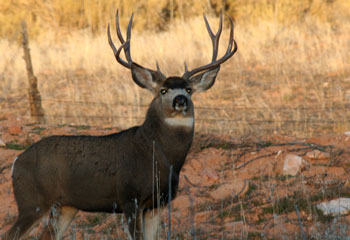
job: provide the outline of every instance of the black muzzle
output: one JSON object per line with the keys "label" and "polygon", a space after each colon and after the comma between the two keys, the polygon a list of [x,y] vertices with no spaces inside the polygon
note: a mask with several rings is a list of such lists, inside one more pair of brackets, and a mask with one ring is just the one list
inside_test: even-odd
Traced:
{"label": "black muzzle", "polygon": [[187,109],[188,103],[187,97],[183,95],[179,95],[175,97],[173,101],[173,108],[178,111],[185,111]]}

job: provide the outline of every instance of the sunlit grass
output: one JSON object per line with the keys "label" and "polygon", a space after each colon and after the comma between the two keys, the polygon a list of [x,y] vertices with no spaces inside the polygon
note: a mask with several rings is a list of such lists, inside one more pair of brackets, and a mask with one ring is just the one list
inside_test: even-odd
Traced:
{"label": "sunlit grass", "polygon": [[[253,132],[263,133],[274,131],[302,136],[312,135],[318,131],[333,132],[343,132],[350,127],[347,121],[350,113],[346,108],[350,95],[348,74],[350,65],[350,46],[348,38],[350,34],[350,21],[343,18],[345,13],[340,9],[339,15],[331,15],[335,8],[347,7],[338,0],[331,4],[328,12],[324,11],[324,3],[315,1],[303,17],[293,16],[308,4],[282,6],[280,1],[275,1],[275,6],[271,1],[247,2],[247,6],[237,0],[236,9],[248,10],[236,13],[235,35],[239,48],[237,54],[223,65],[214,87],[207,92],[193,97],[197,108],[197,129],[206,132],[217,132],[229,134],[247,134]],[[107,10],[105,15],[99,19],[97,30],[79,25],[69,28],[64,23],[77,17],[71,11],[80,5],[71,6],[67,3],[62,22],[54,20],[47,25],[54,26],[55,21],[63,25],[57,28],[42,26],[36,34],[32,32],[30,42],[34,71],[38,78],[45,111],[49,122],[87,124],[127,127],[142,122],[147,106],[152,96],[132,83],[130,72],[116,62],[107,41],[106,30],[106,22],[112,23],[112,34],[115,44],[119,45],[114,28],[114,10]],[[146,67],[154,68],[157,60],[162,71],[167,75],[182,75],[184,60],[192,68],[208,63],[211,57],[211,44],[202,17],[190,17],[188,12],[183,20],[177,11],[172,22],[164,22],[166,27],[161,31],[157,28],[140,31],[140,22],[145,21],[145,9],[136,8],[131,44],[131,50],[134,61]],[[14,95],[25,97],[27,83],[22,50],[18,42],[2,38],[0,42],[0,50],[3,54],[0,63],[0,90],[5,100]],[[216,29],[219,20],[212,14],[214,10],[204,8],[200,11],[208,11],[210,24]],[[131,12],[131,8],[125,8],[121,13],[123,31]],[[40,19],[48,14],[60,14],[54,7],[51,12],[43,7],[36,15]],[[226,49],[228,31],[225,27],[221,41],[220,54]],[[28,27],[36,31],[36,23]],[[251,21],[246,15],[248,11],[252,14]],[[289,22],[286,17],[288,12],[292,14]],[[119,0],[117,5],[127,3]],[[16,36],[12,39],[19,38],[19,29]],[[90,6],[85,6],[86,13]],[[277,17],[284,14],[285,18]],[[192,8],[183,11],[189,12]]]}

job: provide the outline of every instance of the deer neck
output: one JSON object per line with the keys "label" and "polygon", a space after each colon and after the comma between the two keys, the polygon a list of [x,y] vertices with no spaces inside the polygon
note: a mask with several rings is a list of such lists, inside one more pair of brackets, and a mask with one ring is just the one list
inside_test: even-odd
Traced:
{"label": "deer neck", "polygon": [[152,108],[152,103],[151,106],[148,110],[144,124],[140,128],[143,133],[149,140],[154,141],[156,145],[162,150],[169,164],[173,165],[175,171],[180,171],[193,140],[194,130],[194,114],[192,110],[186,117],[177,118],[179,117],[165,117],[161,112],[154,108]]}

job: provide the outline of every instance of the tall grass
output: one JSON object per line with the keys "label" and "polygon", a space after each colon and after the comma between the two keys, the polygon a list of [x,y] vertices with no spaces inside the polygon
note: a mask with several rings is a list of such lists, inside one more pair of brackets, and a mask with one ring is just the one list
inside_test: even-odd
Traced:
{"label": "tall grass", "polygon": [[217,14],[221,9],[236,20],[244,24],[257,23],[261,21],[272,21],[276,23],[288,24],[299,23],[310,17],[319,21],[337,24],[350,16],[349,10],[350,6],[349,1],[336,0],[332,1],[316,0],[301,0],[297,1],[289,0],[233,0],[229,1],[217,0],[144,0],[140,1],[136,0],[78,0],[74,1],[68,0],[13,0],[0,2],[0,37],[5,38],[16,38],[19,25],[21,20],[26,20],[31,27],[30,31],[32,36],[46,35],[46,31],[53,30],[68,33],[75,30],[86,29],[94,33],[98,33],[105,30],[106,24],[114,18],[116,8],[120,9],[121,22],[126,23],[131,13],[134,12],[140,17],[134,24],[135,29],[142,31],[145,29],[158,30],[168,29],[171,22],[175,19],[187,20],[193,17],[198,16],[205,12],[209,14]]}
{"label": "tall grass", "polygon": [[[35,72],[39,80],[39,87],[43,97],[43,103],[49,122],[116,125],[124,127],[141,122],[151,95],[140,89],[132,82],[129,71],[117,64],[108,45],[105,31],[107,22],[112,23],[112,34],[117,44],[113,21],[116,6],[120,9],[123,30],[133,10],[135,14],[131,45],[133,60],[146,67],[154,68],[157,60],[165,75],[182,75],[184,60],[192,68],[210,61],[211,45],[202,17],[198,16],[204,11],[209,14],[209,20],[215,30],[218,23],[216,15],[223,1],[189,1],[109,1],[29,1],[15,2],[11,5],[1,4],[0,23],[5,23],[1,29],[0,50],[3,54],[0,63],[0,92],[8,101],[14,93],[25,98],[23,86],[27,86],[21,46],[14,40],[19,38],[19,30],[16,24],[22,17],[28,21],[31,31],[30,45]],[[197,130],[244,134],[254,131],[262,132],[276,130],[297,135],[312,134],[319,130],[344,131],[350,127],[346,122],[350,114],[345,107],[350,98],[349,80],[347,76],[349,72],[350,46],[349,41],[350,25],[347,1],[230,1],[224,10],[235,18],[235,35],[239,48],[237,54],[223,66],[215,85],[210,91],[194,97],[197,107]],[[228,30],[225,29],[221,40],[220,55],[226,47]],[[14,14],[10,18],[5,8]]]}

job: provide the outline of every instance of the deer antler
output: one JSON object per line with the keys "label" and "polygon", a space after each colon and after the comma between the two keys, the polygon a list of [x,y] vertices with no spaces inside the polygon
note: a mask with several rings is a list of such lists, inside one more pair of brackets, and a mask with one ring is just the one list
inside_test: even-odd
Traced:
{"label": "deer antler", "polygon": [[127,62],[123,60],[120,56],[120,51],[117,50],[112,40],[110,32],[110,25],[108,24],[107,32],[109,45],[110,45],[112,49],[116,59],[120,64],[127,68],[131,67],[132,60],[130,52],[130,48],[131,30],[132,24],[133,14],[131,15],[128,26],[127,31],[127,39],[126,43],[120,31],[119,18],[119,14],[117,9],[116,16],[116,29],[117,35],[124,49],[124,51],[126,56]]}
{"label": "deer antler", "polygon": [[185,64],[185,72],[182,77],[187,80],[192,76],[200,72],[217,67],[226,61],[231,57],[234,55],[237,50],[237,44],[233,37],[234,37],[233,34],[234,30],[233,21],[231,17],[229,17],[230,23],[230,34],[228,46],[225,54],[220,59],[216,60],[217,58],[219,45],[219,41],[222,30],[222,11],[220,11],[220,21],[218,30],[216,34],[214,35],[211,29],[205,14],[203,14],[203,15],[207,30],[211,39],[213,47],[212,61],[210,63],[194,69],[190,71],[188,71],[186,63]]}
{"label": "deer antler", "polygon": [[[107,32],[109,45],[112,49],[116,59],[119,63],[125,67],[130,69],[133,62],[130,51],[131,32],[133,17],[133,13],[131,16],[128,24],[126,37],[126,41],[125,41],[120,29],[119,20],[119,12],[117,9],[116,14],[116,30],[118,38],[121,43],[122,44],[118,50],[115,46],[111,37],[110,30],[110,25],[108,24]],[[151,70],[149,71],[156,72],[165,78],[163,74],[160,71],[158,63],[156,63],[157,71]],[[126,61],[121,58],[120,56],[120,52],[123,47],[126,58]]]}

